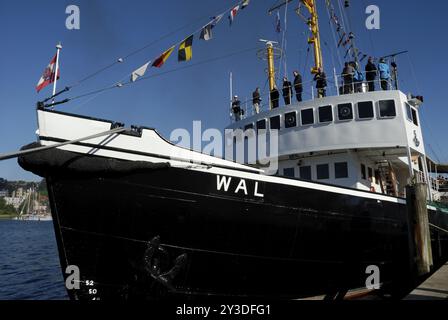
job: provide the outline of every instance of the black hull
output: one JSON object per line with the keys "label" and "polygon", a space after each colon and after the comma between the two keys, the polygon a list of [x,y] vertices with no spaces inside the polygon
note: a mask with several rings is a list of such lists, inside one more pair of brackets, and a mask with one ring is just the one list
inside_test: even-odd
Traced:
{"label": "black hull", "polygon": [[[267,182],[262,185],[263,198],[248,197],[217,191],[215,174],[165,166],[144,167],[129,169],[103,170],[110,159],[81,156],[69,153],[71,157],[99,163],[101,168],[85,172],[69,166],[56,167],[34,164],[24,157],[19,161],[23,167],[46,177],[63,271],[69,265],[77,265],[80,270],[82,283],[80,290],[68,290],[72,299],[148,299],[174,295],[203,296],[239,296],[285,298],[298,298],[365,286],[367,265],[377,265],[380,269],[381,281],[389,290],[400,292],[414,284],[408,215],[405,204]],[[446,235],[434,232],[433,236],[438,246],[434,258],[437,263],[446,260],[448,243]],[[448,215],[430,212],[430,221],[446,229],[448,225]],[[160,247],[147,245],[155,237],[160,237]],[[179,269],[173,271],[177,260]]]}

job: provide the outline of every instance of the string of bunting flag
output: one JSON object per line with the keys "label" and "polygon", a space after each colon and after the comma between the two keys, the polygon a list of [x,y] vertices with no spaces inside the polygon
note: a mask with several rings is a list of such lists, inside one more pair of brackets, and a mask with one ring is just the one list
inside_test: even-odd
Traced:
{"label": "string of bunting flag", "polygon": [[346,32],[338,16],[336,15],[335,10],[330,0],[325,0],[326,4],[329,11],[330,16],[330,20],[336,28],[336,32],[338,36],[337,48],[343,47],[346,49],[344,57],[345,60],[350,54],[354,58],[360,58],[359,61],[362,62],[369,55],[359,50],[355,50],[353,43],[354,36],[353,32]]}
{"label": "string of bunting flag", "polygon": [[193,49],[192,51],[194,36],[199,33],[199,39],[206,41],[212,40],[213,36],[212,31],[222,19],[227,12],[230,26],[233,24],[235,18],[240,10],[245,9],[249,4],[251,0],[243,0],[220,14],[211,18],[209,22],[180,42],[174,44],[154,59],[148,61],[140,67],[133,71],[130,76],[131,82],[135,82],[139,78],[144,76],[148,69],[148,67],[152,67],[161,68],[170,57],[174,50],[178,45],[178,62],[191,61],[193,54]]}

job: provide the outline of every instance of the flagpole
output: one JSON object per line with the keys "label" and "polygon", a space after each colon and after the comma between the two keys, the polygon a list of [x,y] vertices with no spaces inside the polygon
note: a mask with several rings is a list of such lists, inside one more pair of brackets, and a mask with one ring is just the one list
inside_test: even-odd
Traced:
{"label": "flagpole", "polygon": [[[58,75],[59,67],[59,57],[60,51],[62,48],[62,46],[60,42],[56,45],[57,50],[56,57],[55,75],[54,77],[55,77],[53,84],[53,97],[56,93],[56,88]],[[53,100],[53,104],[55,102],[54,98]]]}

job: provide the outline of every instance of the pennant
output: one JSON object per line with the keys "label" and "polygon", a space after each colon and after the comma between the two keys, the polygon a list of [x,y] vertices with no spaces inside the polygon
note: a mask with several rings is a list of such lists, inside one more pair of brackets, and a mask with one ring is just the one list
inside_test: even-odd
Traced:
{"label": "pennant", "polygon": [[220,15],[215,17],[213,17],[211,22],[210,22],[202,28],[200,36],[200,39],[207,41],[213,38],[212,34],[212,30],[222,18],[223,14]]}
{"label": "pennant", "polygon": [[363,54],[362,59],[361,57],[360,62],[361,62],[369,55]]}
{"label": "pennant", "polygon": [[203,27],[200,34],[200,39],[207,41],[211,39],[212,39],[212,26],[210,23]]}
{"label": "pennant", "polygon": [[279,33],[282,31],[281,28],[281,23],[279,11],[277,11],[276,20],[276,32]]}
{"label": "pennant", "polygon": [[135,82],[138,78],[143,76],[145,74],[148,67],[151,62],[150,60],[149,62],[148,62],[139,68],[132,72],[131,77],[131,82]]}
{"label": "pennant", "polygon": [[221,14],[217,16],[212,18],[213,20],[212,19],[211,24],[212,28],[214,28],[219,22],[222,19],[223,15],[224,14]]}
{"label": "pennant", "polygon": [[243,0],[243,2],[241,4],[241,9],[244,9],[245,8],[249,5],[250,1],[251,0]]}
{"label": "pennant", "polygon": [[229,18],[230,24],[231,26],[232,24],[234,19],[237,14],[239,9],[239,5],[236,6],[230,10]]}
{"label": "pennant", "polygon": [[[36,86],[36,89],[38,93],[44,88],[55,81],[55,75],[56,63],[57,55],[55,55],[52,59],[49,64],[44,71]],[[60,75],[60,70],[58,69],[57,79],[59,79]]]}
{"label": "pennant", "polygon": [[179,47],[178,54],[178,60],[179,62],[183,61],[187,61],[191,60],[192,56],[192,49],[193,39],[193,35],[191,35],[182,42]]}
{"label": "pennant", "polygon": [[163,65],[169,57],[175,48],[175,46],[173,46],[167,50],[160,55],[153,63],[152,66],[159,68],[163,66]]}

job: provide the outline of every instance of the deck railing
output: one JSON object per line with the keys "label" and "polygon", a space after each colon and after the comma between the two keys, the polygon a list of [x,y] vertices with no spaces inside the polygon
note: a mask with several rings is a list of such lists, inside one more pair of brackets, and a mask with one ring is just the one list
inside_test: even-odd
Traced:
{"label": "deck railing", "polygon": [[[327,75],[327,86],[325,89],[325,96],[336,96],[354,93],[362,93],[369,92],[369,85],[373,84],[375,91],[382,91],[381,83],[382,81],[377,73],[375,80],[371,81],[366,80],[345,82],[343,75],[338,75],[334,74],[331,76]],[[302,92],[302,101],[310,101],[318,98],[318,92],[316,88],[316,81],[312,80],[308,81],[302,82],[303,91]],[[249,94],[242,100],[240,100],[240,105],[244,113],[240,118],[243,119],[252,116],[256,114],[252,101],[252,93]],[[260,94],[261,102],[259,106],[259,112],[270,110],[271,101],[270,100],[270,93],[265,91]],[[391,90],[398,89],[398,80],[397,80],[391,78],[383,81],[387,82],[387,90]],[[278,86],[279,96],[279,107],[286,105],[282,93],[282,86]],[[296,94],[293,82],[292,84],[293,88],[292,89],[291,104],[297,104]],[[232,121],[235,121],[235,116],[230,109]],[[366,78],[366,72],[362,72],[364,80]]]}

